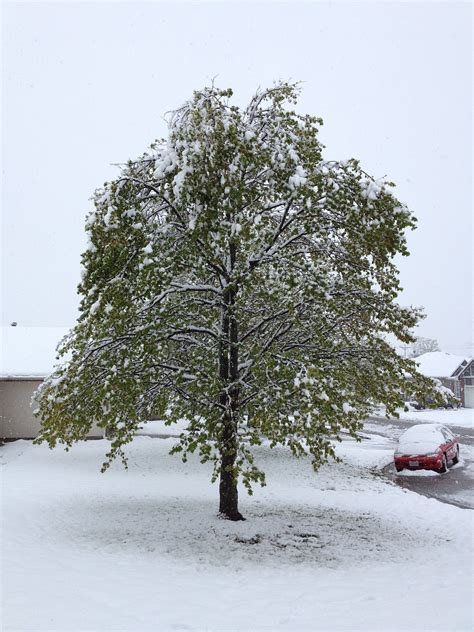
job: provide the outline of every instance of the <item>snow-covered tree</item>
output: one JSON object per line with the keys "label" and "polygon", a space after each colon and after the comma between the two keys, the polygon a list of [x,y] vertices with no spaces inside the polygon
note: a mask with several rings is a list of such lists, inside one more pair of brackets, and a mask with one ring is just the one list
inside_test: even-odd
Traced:
{"label": "snow-covered tree", "polygon": [[428,338],[421,337],[417,337],[413,343],[409,347],[410,353],[410,357],[416,358],[425,353],[431,352],[440,351],[440,348],[437,340]]}
{"label": "snow-covered tree", "polygon": [[189,424],[173,451],[185,457],[198,449],[202,461],[214,463],[214,480],[220,478],[220,513],[230,519],[239,520],[237,484],[239,477],[250,492],[252,482],[265,482],[252,449],[264,440],[288,446],[296,456],[310,453],[315,469],[335,455],[332,441],[344,429],[354,436],[375,401],[385,404],[389,414],[404,403],[401,395],[407,376],[415,378],[415,388],[429,389],[429,381],[416,374],[414,362],[401,358],[384,339],[390,333],[406,344],[413,340],[410,331],[419,318],[418,310],[402,308],[395,301],[400,288],[393,259],[396,254],[408,255],[403,232],[415,226],[413,215],[393,195],[391,183],[368,176],[355,160],[341,161],[326,160],[317,134],[322,120],[290,110],[298,95],[297,86],[282,83],[256,94],[244,110],[231,104],[232,91],[210,87],[198,92],[170,118],[168,140],[155,142],[147,153],[123,166],[118,178],[94,193],[95,209],[87,219],[89,245],[83,257],[81,316],[58,350],[65,362],[46,380],[38,396],[42,430],[38,440],[69,445],[85,437],[94,422],[110,432],[111,444],[103,470],[117,454],[126,462],[123,446],[131,441],[139,424],[150,417],[166,419],[169,425],[185,417]]}

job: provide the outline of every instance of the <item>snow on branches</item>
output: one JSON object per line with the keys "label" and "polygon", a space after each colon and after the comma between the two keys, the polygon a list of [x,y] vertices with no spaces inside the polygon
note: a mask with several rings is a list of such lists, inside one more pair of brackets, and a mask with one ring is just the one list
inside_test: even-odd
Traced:
{"label": "snow on branches", "polygon": [[140,421],[159,416],[170,424],[184,417],[190,422],[174,451],[183,455],[198,449],[203,461],[212,460],[220,481],[221,513],[237,520],[237,480],[240,476],[250,491],[252,481],[264,482],[264,475],[254,461],[252,447],[267,437],[272,445],[287,444],[296,455],[310,452],[315,468],[334,455],[332,440],[343,428],[354,434],[374,403],[383,403],[391,414],[400,404],[407,373],[415,377],[415,388],[427,388],[428,381],[415,374],[415,364],[399,357],[383,338],[389,332],[407,343],[420,314],[394,302],[400,289],[393,256],[407,253],[404,232],[415,227],[415,219],[394,196],[392,183],[372,179],[355,161],[325,161],[318,135],[321,119],[291,110],[298,97],[298,86],[282,82],[257,93],[244,110],[231,103],[232,91],[209,87],[197,93],[170,117],[168,139],[154,142],[148,152],[123,166],[117,178],[94,193],[95,207],[86,224],[90,244],[83,256],[81,317],[61,351],[70,358],[46,383],[38,396],[43,424],[40,440],[70,443],[85,436],[93,421],[114,432],[107,463],[131,440]]}

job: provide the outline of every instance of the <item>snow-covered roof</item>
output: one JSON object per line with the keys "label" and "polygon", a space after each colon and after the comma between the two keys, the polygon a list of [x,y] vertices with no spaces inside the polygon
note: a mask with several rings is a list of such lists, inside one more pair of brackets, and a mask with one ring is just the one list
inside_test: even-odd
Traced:
{"label": "snow-covered roof", "polygon": [[68,332],[68,328],[58,327],[1,327],[0,340],[0,378],[11,377],[45,377],[51,372],[56,361],[56,346],[64,335]]}
{"label": "snow-covered roof", "polygon": [[465,361],[464,357],[440,351],[436,351],[423,354],[415,359],[418,364],[418,369],[420,373],[428,377],[450,377],[461,363]]}
{"label": "snow-covered roof", "polygon": [[457,370],[456,375],[458,378],[467,376],[472,375],[472,370],[468,372],[468,370],[471,366],[474,361],[474,358],[470,357],[466,359],[466,364]]}

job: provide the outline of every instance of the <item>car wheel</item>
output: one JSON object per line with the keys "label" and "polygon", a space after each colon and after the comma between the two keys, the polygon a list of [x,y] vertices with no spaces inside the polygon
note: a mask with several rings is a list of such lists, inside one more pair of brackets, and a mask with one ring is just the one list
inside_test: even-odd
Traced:
{"label": "car wheel", "polygon": [[442,465],[439,470],[439,473],[446,473],[448,470],[448,461],[447,456],[448,455],[444,454],[443,461]]}
{"label": "car wheel", "polygon": [[459,446],[458,444],[455,457],[453,457],[453,461],[452,461],[454,465],[458,463],[459,461],[459,457],[460,451]]}
{"label": "car wheel", "polygon": [[404,468],[399,466],[395,466],[395,468],[397,472],[401,472]]}

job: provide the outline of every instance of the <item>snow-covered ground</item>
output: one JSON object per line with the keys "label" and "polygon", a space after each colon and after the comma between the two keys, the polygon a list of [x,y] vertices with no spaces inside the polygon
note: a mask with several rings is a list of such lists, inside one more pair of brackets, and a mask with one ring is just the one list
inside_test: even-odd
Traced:
{"label": "snow-covered ground", "polygon": [[[440,423],[448,426],[456,426],[466,428],[474,428],[474,409],[459,408],[457,409],[432,409],[419,411],[413,410],[406,412],[400,409],[399,411],[400,419],[404,420],[413,421],[413,423]],[[137,433],[147,435],[178,434],[186,429],[186,423],[181,421],[170,426],[166,426],[164,421],[158,420],[145,422]],[[376,414],[383,416],[385,415],[385,409],[379,409]]]}
{"label": "snow-covered ground", "polygon": [[186,430],[188,422],[182,419],[170,425],[166,425],[164,420],[152,420],[145,422],[143,422],[140,428],[137,432],[138,435],[151,435],[155,436],[172,435],[178,436],[182,432]]}
{"label": "snow-covered ground", "polygon": [[288,630],[459,631],[472,629],[471,595],[472,561],[472,513],[402,489],[383,479],[379,470],[392,459],[392,441],[374,436],[360,445],[349,439],[338,448],[346,462],[323,467],[316,475],[307,460],[295,460],[286,449],[260,448],[256,453],[268,476],[268,486],[249,497],[241,491],[241,508],[248,521],[235,524],[216,518],[217,486],[209,484],[209,468],[192,459],[186,464],[166,454],[175,440],[138,437],[129,448],[130,466],[126,472],[117,463],[104,475],[98,471],[108,444],[104,440],[83,442],[67,453],[20,441],[2,447],[3,473],[3,630],[125,631],[166,630]]}
{"label": "snow-covered ground", "polygon": [[[397,411],[400,415],[400,419],[411,421],[415,423],[440,423],[449,426],[455,426],[467,428],[474,428],[474,409],[465,408],[445,409],[441,409],[414,410],[410,410],[406,412],[401,409]],[[386,411],[380,407],[374,414],[384,416]]]}
{"label": "snow-covered ground", "polygon": [[428,423],[441,423],[450,426],[456,426],[468,428],[474,428],[474,409],[464,408],[460,408],[456,409],[437,409],[416,411],[416,410],[406,412],[402,411],[400,415],[400,419],[407,419],[415,421],[419,423],[427,422]]}

